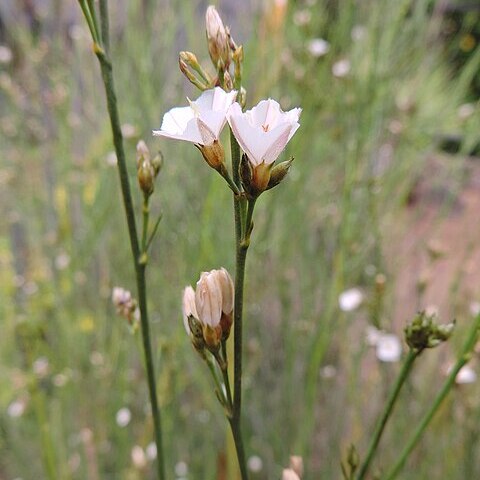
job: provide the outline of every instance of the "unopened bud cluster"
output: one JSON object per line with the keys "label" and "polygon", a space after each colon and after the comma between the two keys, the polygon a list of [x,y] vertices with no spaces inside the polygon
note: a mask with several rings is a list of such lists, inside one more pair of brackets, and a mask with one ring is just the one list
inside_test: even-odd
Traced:
{"label": "unopened bud cluster", "polygon": [[136,150],[136,155],[137,177],[140,187],[145,196],[148,197],[154,192],[154,182],[161,169],[163,163],[163,159],[160,152],[151,158],[150,152],[147,146],[143,140],[140,140],[137,145]]}
{"label": "unopened bud cluster", "polygon": [[419,351],[421,351],[427,348],[433,348],[448,340],[452,334],[454,329],[454,322],[448,324],[440,325],[436,323],[436,315],[429,315],[424,311],[418,313],[411,323],[405,328],[406,341],[410,348]]}
{"label": "unopened bud cluster", "polygon": [[[219,14],[214,6],[208,6],[206,13],[206,34],[209,54],[217,75],[213,78],[200,64],[195,54],[185,51],[179,53],[179,66],[181,71],[191,83],[201,90],[205,90],[210,89],[216,86],[221,86],[227,92],[236,88],[241,90],[241,98],[245,97],[241,87],[241,82],[243,55],[243,47],[236,45],[231,36],[229,28],[225,26]],[[233,61],[234,68],[231,74],[230,67]]]}
{"label": "unopened bud cluster", "polygon": [[119,287],[114,287],[112,291],[112,302],[116,309],[117,314],[125,318],[131,326],[135,326],[138,322],[140,318],[140,313],[137,305],[137,301],[133,298],[131,292],[123,288]]}
{"label": "unopened bud cluster", "polygon": [[185,327],[196,350],[202,353],[205,348],[214,353],[218,352],[221,341],[225,341],[229,336],[232,323],[232,318],[234,299],[234,289],[233,282],[227,270],[221,269],[202,273],[195,290],[190,286],[185,288],[183,296],[183,314]]}

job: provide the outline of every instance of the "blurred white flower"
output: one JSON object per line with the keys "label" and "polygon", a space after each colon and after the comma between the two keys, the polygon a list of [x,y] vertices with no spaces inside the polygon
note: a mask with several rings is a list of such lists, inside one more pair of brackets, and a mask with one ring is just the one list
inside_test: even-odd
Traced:
{"label": "blurred white flower", "polygon": [[361,25],[357,25],[352,28],[351,32],[351,36],[352,40],[357,42],[361,40],[365,37],[367,33],[367,29],[365,26]]}
{"label": "blurred white flower", "polygon": [[370,346],[376,346],[382,333],[380,330],[375,327],[371,325],[368,325],[366,329],[366,333],[365,337],[367,345]]}
{"label": "blurred white flower", "polygon": [[313,57],[318,58],[327,54],[330,49],[330,43],[325,40],[321,38],[316,38],[309,41],[307,47],[309,52]]}
{"label": "blurred white flower", "polygon": [[362,303],[364,298],[363,294],[361,290],[357,288],[352,288],[342,292],[339,296],[339,306],[342,311],[347,312],[353,311],[357,309]]}
{"label": "blurred white flower", "polygon": [[304,466],[303,459],[301,456],[297,455],[293,455],[291,456],[290,457],[290,463],[289,467],[300,477],[302,477],[304,472]]}
{"label": "blurred white flower", "polygon": [[24,414],[26,407],[26,402],[23,400],[16,400],[11,403],[10,404],[7,409],[7,414],[12,418],[16,418],[20,417]]}
{"label": "blurred white flower", "polygon": [[300,26],[304,26],[308,24],[311,20],[311,16],[312,16],[310,11],[306,9],[302,10],[299,10],[294,13],[293,17],[293,21],[295,25]]}
{"label": "blurred white flower", "polygon": [[283,112],[278,102],[272,99],[268,99],[260,102],[250,110],[243,112],[239,104],[235,102],[230,108],[227,115],[228,121],[238,142],[247,156],[250,163],[255,167],[263,163],[267,165],[272,164],[277,158],[299,127],[298,121],[302,108],[295,108],[287,112]]}
{"label": "blurred white flower", "polygon": [[67,253],[63,252],[62,251],[55,259],[55,267],[59,270],[63,270],[67,268],[69,266],[70,262],[70,257]]}
{"label": "blurred white flower", "polygon": [[11,49],[8,46],[4,45],[0,45],[0,63],[5,64],[7,64],[11,62],[13,58],[13,54]]}
{"label": "blurred white flower", "polygon": [[476,315],[480,314],[480,302],[475,301],[475,302],[470,303],[469,309],[472,316],[478,316]]}
{"label": "blurred white flower", "polygon": [[322,367],[320,371],[321,378],[330,379],[335,377],[337,373],[337,369],[332,365],[327,365],[323,367]]}
{"label": "blurred white flower", "polygon": [[154,442],[152,442],[148,444],[145,450],[146,455],[148,460],[152,461],[156,459],[157,455],[157,450],[156,443]]}
{"label": "blurred white flower", "polygon": [[465,120],[472,116],[475,112],[475,108],[474,104],[470,103],[465,103],[460,106],[458,110],[458,115],[459,119],[464,120]]}
{"label": "blurred white flower", "polygon": [[180,461],[176,463],[175,468],[175,475],[178,477],[185,477],[188,473],[188,467],[187,463],[183,461]]}
{"label": "blurred white flower", "polygon": [[42,378],[44,377],[48,374],[49,370],[49,362],[47,358],[45,357],[40,357],[34,361],[32,367],[33,371],[38,377]]}
{"label": "blurred white flower", "polygon": [[119,410],[116,414],[116,421],[117,425],[121,427],[125,427],[130,423],[131,419],[131,412],[129,408],[125,407]]}
{"label": "blurred white flower", "polygon": [[190,106],[173,108],[164,115],[160,130],[154,130],[152,135],[182,140],[203,146],[209,146],[219,139],[220,134],[226,122],[226,115],[229,108],[235,100],[237,92],[233,91],[227,93],[219,87],[214,87],[216,88],[204,91],[196,101],[190,101]]}
{"label": "blurred white flower", "polygon": [[474,383],[477,379],[477,375],[474,369],[468,365],[466,365],[461,368],[456,377],[455,382],[460,385],[463,384],[467,384]]}
{"label": "blurred white flower", "polygon": [[377,340],[376,347],[376,355],[378,359],[382,362],[396,362],[400,360],[402,353],[402,345],[400,339],[396,335],[392,334],[381,333]]}
{"label": "blurred white flower", "polygon": [[143,469],[146,465],[147,463],[147,459],[144,451],[142,447],[138,445],[136,445],[132,448],[131,453],[131,459],[134,466],[139,469]]}
{"label": "blurred white flower", "polygon": [[126,123],[121,126],[121,130],[122,134],[125,139],[130,139],[134,138],[138,136],[138,132],[137,128],[133,125],[128,123]]}
{"label": "blurred white flower", "polygon": [[294,470],[290,468],[286,469],[284,469],[282,473],[282,480],[301,480],[300,478]]}
{"label": "blurred white flower", "polygon": [[247,462],[247,466],[250,471],[254,473],[258,473],[262,471],[263,467],[263,463],[262,459],[258,456],[256,455],[252,455],[254,456],[249,457]]}
{"label": "blurred white flower", "polygon": [[332,68],[332,72],[334,76],[338,78],[342,78],[348,75],[350,71],[351,67],[350,61],[347,59],[342,59],[333,64]]}

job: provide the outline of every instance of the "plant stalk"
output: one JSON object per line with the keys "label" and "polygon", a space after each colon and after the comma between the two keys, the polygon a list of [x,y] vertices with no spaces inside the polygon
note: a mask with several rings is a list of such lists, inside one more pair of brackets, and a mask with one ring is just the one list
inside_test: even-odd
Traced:
{"label": "plant stalk", "polygon": [[455,380],[458,373],[464,365],[468,363],[479,336],[480,330],[480,313],[476,318],[470,330],[460,355],[456,363],[450,373],[442,388],[435,399],[432,405],[419,424],[409,441],[400,455],[397,461],[384,478],[384,480],[394,480],[403,467],[408,457],[415,447],[441,405],[449,392],[455,384]]}
{"label": "plant stalk", "polygon": [[398,398],[400,391],[412,368],[415,360],[418,356],[420,352],[417,350],[410,349],[399,374],[385,406],[383,413],[377,424],[370,443],[365,459],[360,468],[358,473],[355,478],[357,480],[363,480],[367,473],[372,460],[375,454],[382,435],[388,420],[392,412]]}
{"label": "plant stalk", "polygon": [[[99,61],[106,95],[107,107],[111,125],[114,146],[118,162],[118,169],[121,187],[123,203],[127,221],[130,243],[136,276],[137,291],[141,321],[142,340],[143,344],[146,370],[154,428],[155,440],[157,448],[157,473],[159,480],[165,480],[165,470],[163,452],[160,409],[158,404],[154,366],[150,335],[147,304],[146,274],[145,274],[146,264],[140,261],[142,253],[140,250],[127,166],[119,117],[111,62],[104,49],[108,46],[108,7],[107,0],[100,0],[101,25],[102,29],[101,35],[103,46],[94,45],[95,53]],[[100,33],[96,31],[92,36],[95,42],[98,43]],[[84,1],[80,0],[80,4],[88,22],[89,19],[84,9],[85,5]],[[89,12],[91,21],[93,12]]]}

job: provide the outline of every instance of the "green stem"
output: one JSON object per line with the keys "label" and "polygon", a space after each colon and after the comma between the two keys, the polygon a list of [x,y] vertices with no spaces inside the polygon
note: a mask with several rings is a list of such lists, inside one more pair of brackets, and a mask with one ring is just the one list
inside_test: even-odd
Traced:
{"label": "green stem", "polygon": [[[107,105],[111,126],[114,146],[118,161],[118,169],[120,180],[123,202],[126,216],[132,255],[134,263],[142,331],[142,337],[149,392],[157,451],[157,473],[160,480],[165,480],[165,471],[162,440],[160,410],[158,404],[154,366],[150,335],[147,302],[147,293],[145,269],[146,265],[140,261],[141,252],[139,245],[132,197],[131,193],[126,159],[119,117],[111,63],[103,49],[94,49],[99,61],[107,100]],[[100,7],[102,31],[102,39],[108,39],[108,12],[107,0],[100,0]]]}
{"label": "green stem", "polygon": [[38,384],[35,384],[33,388],[32,397],[35,411],[40,429],[41,439],[42,457],[45,470],[49,480],[54,480],[58,479],[57,469],[55,455],[56,450],[54,444],[51,434],[51,430],[47,412],[45,397]]}
{"label": "green stem", "polygon": [[146,256],[147,252],[146,250],[147,246],[147,236],[149,221],[149,196],[144,195],[144,200],[142,210],[143,215],[142,230],[141,253],[142,256]]}
{"label": "green stem", "polygon": [[[245,454],[241,432],[241,410],[242,388],[242,339],[243,297],[246,257],[248,249],[248,245],[244,245],[242,241],[242,236],[245,226],[242,226],[242,198],[238,195],[234,195],[234,213],[235,235],[236,257],[235,280],[234,309],[234,377],[233,381],[234,385],[234,389],[232,417],[229,421],[234,439],[242,480],[248,480]],[[239,162],[240,164],[240,149],[231,129],[230,132],[233,182],[240,189]]]}
{"label": "green stem", "polygon": [[415,360],[418,356],[420,352],[417,350],[410,349],[388,399],[383,413],[378,422],[374,432],[369,446],[367,455],[356,476],[356,480],[363,480],[367,473],[372,460],[375,454],[386,424],[392,412],[400,391],[412,368]]}
{"label": "green stem", "polygon": [[159,225],[162,218],[162,214],[160,213],[155,223],[151,233],[146,243],[144,251],[147,252],[153,240]]}
{"label": "green stem", "polygon": [[233,408],[233,404],[231,390],[229,377],[228,370],[228,361],[226,341],[222,341],[221,347],[222,349],[222,354],[224,362],[224,368],[222,368],[222,374],[227,396],[228,403],[231,409]]}
{"label": "green stem", "polygon": [[408,457],[415,447],[449,392],[455,383],[456,376],[464,365],[468,363],[478,338],[480,329],[480,315],[477,316],[468,335],[460,355],[456,363],[450,373],[442,388],[435,399],[431,407],[425,415],[418,426],[404,449],[401,453],[397,461],[384,478],[386,480],[394,480],[403,467]]}
{"label": "green stem", "polygon": [[217,369],[215,364],[212,360],[211,356],[207,354],[206,362],[213,378],[215,383],[215,385],[217,392],[218,398],[223,407],[226,409],[230,408],[227,402],[227,398],[225,396],[223,387],[218,376]]}

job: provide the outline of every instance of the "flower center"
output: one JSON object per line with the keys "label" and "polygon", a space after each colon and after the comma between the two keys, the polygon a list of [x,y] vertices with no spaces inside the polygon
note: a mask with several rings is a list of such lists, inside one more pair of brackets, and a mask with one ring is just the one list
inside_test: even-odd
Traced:
{"label": "flower center", "polygon": [[262,128],[264,132],[268,132],[269,130],[269,124],[265,124],[267,125],[262,125]]}

